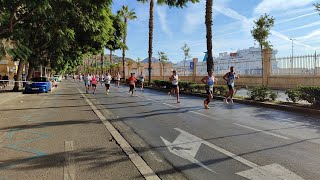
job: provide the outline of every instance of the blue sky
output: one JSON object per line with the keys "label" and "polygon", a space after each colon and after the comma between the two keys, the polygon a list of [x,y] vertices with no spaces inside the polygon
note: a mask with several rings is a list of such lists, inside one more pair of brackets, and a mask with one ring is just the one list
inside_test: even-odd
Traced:
{"label": "blue sky", "polygon": [[[291,56],[291,42],[290,38],[294,38],[294,54],[299,55],[312,54],[316,51],[320,52],[320,15],[315,10],[312,4],[317,2],[317,0],[220,0],[214,0],[213,13],[213,52],[215,57],[221,52],[229,52],[258,45],[252,38],[250,31],[254,25],[253,21],[257,19],[261,15],[265,13],[269,14],[275,18],[275,25],[272,29],[269,39],[274,48],[278,50],[277,57],[287,56]],[[157,57],[157,51],[164,51],[172,62],[177,62],[183,60],[183,51],[180,49],[185,41],[191,49],[190,53],[193,59],[195,57],[202,59],[206,48],[206,34],[204,21],[205,11],[205,0],[200,0],[200,3],[194,4],[188,4],[187,8],[171,8],[155,5],[154,24],[153,57]],[[135,0],[114,0],[112,9],[114,13],[123,5],[127,5],[136,12],[138,19],[129,22],[128,27],[127,44],[129,48],[125,56],[135,59],[139,58],[143,59],[148,57],[148,32],[149,4],[143,4],[139,3]],[[121,51],[116,51],[115,54],[121,56]]]}

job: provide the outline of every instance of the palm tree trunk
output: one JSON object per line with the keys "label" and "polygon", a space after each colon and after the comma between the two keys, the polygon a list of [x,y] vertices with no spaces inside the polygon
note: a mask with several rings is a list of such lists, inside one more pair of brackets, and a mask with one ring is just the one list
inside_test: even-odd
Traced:
{"label": "palm tree trunk", "polygon": [[152,58],[152,49],[153,33],[153,22],[154,6],[154,0],[150,0],[150,10],[149,14],[150,12],[149,23],[149,45],[148,56],[149,54],[148,61],[149,65],[148,70],[149,71],[148,84],[150,87],[151,83],[151,70],[152,66],[151,68]]}
{"label": "palm tree trunk", "polygon": [[[125,77],[125,48],[122,49],[122,54],[123,68],[123,77],[125,80],[126,75]],[[128,19],[124,18],[125,28],[125,32],[123,40],[124,45],[126,45],[126,41],[127,31],[126,33],[127,29],[127,20]]]}
{"label": "palm tree trunk", "polygon": [[27,77],[27,81],[28,81],[33,77],[34,69],[33,65],[30,63],[29,64],[28,73]]}
{"label": "palm tree trunk", "polygon": [[103,68],[104,64],[104,50],[103,48],[101,55],[101,74],[104,74]]}
{"label": "palm tree trunk", "polygon": [[[21,59],[19,62],[16,78],[15,81],[21,81],[21,78],[24,64]],[[14,92],[18,92],[19,90],[19,82],[15,82],[13,90]]]}
{"label": "palm tree trunk", "polygon": [[260,44],[261,51],[261,55],[262,69],[262,73],[261,71],[262,78],[264,73],[263,70],[263,63],[264,65],[263,58],[263,48],[262,44]]}
{"label": "palm tree trunk", "polygon": [[212,45],[212,7],[213,3],[212,0],[206,0],[206,11],[205,20],[206,28],[207,50],[207,56],[208,54],[207,61],[207,72],[209,72],[209,70],[213,70],[213,62]]}
{"label": "palm tree trunk", "polygon": [[[110,64],[114,63],[112,61],[112,50],[110,50]],[[110,68],[110,73],[113,74],[113,69]]]}

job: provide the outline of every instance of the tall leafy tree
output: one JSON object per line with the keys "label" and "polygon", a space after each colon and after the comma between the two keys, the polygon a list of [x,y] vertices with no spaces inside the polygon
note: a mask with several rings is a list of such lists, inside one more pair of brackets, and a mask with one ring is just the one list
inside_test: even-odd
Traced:
{"label": "tall leafy tree", "polygon": [[[255,21],[254,22],[255,26],[251,31],[251,33],[254,39],[259,43],[261,51],[262,67],[263,68],[263,48],[270,48],[271,46],[269,41],[268,40],[268,36],[269,38],[271,28],[275,25],[274,24],[275,19],[266,14],[265,15],[261,15],[259,19]],[[262,76],[263,74],[263,70],[262,71]]]}
{"label": "tall leafy tree", "polygon": [[[129,10],[129,7],[127,6],[122,6],[120,10],[119,11],[119,15],[123,17],[125,26],[125,30],[123,38],[123,44],[126,45],[127,28],[127,27],[128,20],[133,20],[137,18],[137,17],[134,11],[133,10]],[[122,53],[123,69],[123,76],[125,79],[125,52],[126,48],[124,47],[122,47]]]}
{"label": "tall leafy tree", "polygon": [[189,58],[190,58],[190,53],[189,55],[190,50],[190,46],[189,48],[188,46],[185,42],[184,45],[180,48],[183,50],[184,54],[184,77],[185,75],[186,63],[186,59]]}
{"label": "tall leafy tree", "polygon": [[320,3],[316,3],[318,4],[314,4],[315,7],[317,11],[319,11],[320,14]]}
{"label": "tall leafy tree", "polygon": [[[22,79],[22,73],[24,64],[31,54],[32,52],[31,50],[19,42],[15,42],[13,46],[14,47],[8,48],[7,52],[13,59],[15,61],[19,61],[18,68],[15,81],[21,81]],[[13,91],[19,91],[19,82],[15,82],[14,85]]]}
{"label": "tall leafy tree", "polygon": [[185,7],[188,2],[190,2],[195,3],[200,1],[198,0],[136,0],[139,2],[145,3],[149,2],[150,3],[149,8],[149,39],[148,58],[149,64],[148,71],[149,69],[148,85],[150,85],[151,81],[151,71],[152,67],[151,66],[152,61],[152,57],[153,51],[152,53],[153,45],[153,27],[154,9],[154,1],[155,1],[160,5],[167,5],[170,7],[178,7],[182,8]]}
{"label": "tall leafy tree", "polygon": [[207,72],[208,72],[214,69],[213,59],[212,46],[212,11],[213,1],[211,0],[206,0],[206,10],[205,19],[206,31],[206,35],[207,53]]}
{"label": "tall leafy tree", "polygon": [[[106,44],[106,48],[110,50],[110,63],[113,63],[112,54],[113,51],[126,48],[125,44],[122,41],[123,38],[125,34],[125,25],[119,13],[116,14],[111,16],[112,24],[112,28],[110,32],[110,37]],[[110,70],[113,71],[113,69]]]}
{"label": "tall leafy tree", "polygon": [[18,26],[19,26],[28,22],[29,18],[33,16],[35,12],[40,11],[44,12],[45,11],[49,8],[50,8],[50,3],[49,5],[50,0],[43,0],[39,1],[31,0],[0,0],[0,36],[5,35],[12,33],[14,29],[19,28]]}

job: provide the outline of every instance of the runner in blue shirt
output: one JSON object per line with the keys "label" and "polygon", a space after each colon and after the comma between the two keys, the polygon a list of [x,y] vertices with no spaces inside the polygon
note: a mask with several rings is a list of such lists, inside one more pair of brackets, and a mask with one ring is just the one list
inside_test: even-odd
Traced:
{"label": "runner in blue shirt", "polygon": [[236,74],[234,70],[234,68],[232,65],[230,68],[230,72],[226,73],[223,77],[223,80],[224,78],[227,82],[227,86],[228,84],[229,91],[224,101],[227,103],[228,103],[228,98],[232,104],[233,102],[233,100],[232,100],[234,93],[235,87],[234,89],[235,85],[235,79],[238,79],[239,78]]}

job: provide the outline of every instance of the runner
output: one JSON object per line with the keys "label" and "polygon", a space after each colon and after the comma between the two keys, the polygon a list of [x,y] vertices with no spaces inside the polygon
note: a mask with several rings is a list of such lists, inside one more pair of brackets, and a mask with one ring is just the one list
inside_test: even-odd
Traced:
{"label": "runner", "polygon": [[104,77],[105,80],[106,94],[109,95],[109,92],[111,80],[112,79],[111,75],[107,72],[105,78]]}
{"label": "runner", "polygon": [[86,93],[88,94],[89,93],[89,89],[91,84],[91,78],[92,80],[91,74],[86,74],[88,75],[84,77],[84,81],[86,88]]}
{"label": "runner", "polygon": [[132,73],[131,72],[131,77],[129,79],[129,87],[130,85],[129,93],[132,92],[131,96],[134,96],[135,84],[137,80],[136,79],[134,76],[136,74]]}
{"label": "runner", "polygon": [[145,76],[141,70],[141,73],[139,77],[141,82],[141,91],[144,91],[144,82]]}
{"label": "runner", "polygon": [[175,93],[176,93],[177,103],[180,103],[179,98],[179,89],[178,82],[179,78],[178,80],[178,76],[175,69],[174,71],[173,69],[173,75],[169,78],[172,83],[171,92],[168,93],[170,96],[172,92]]}
{"label": "runner", "polygon": [[96,75],[93,75],[92,79],[91,80],[93,94],[94,94],[97,86],[98,81],[97,83],[97,79]]}
{"label": "runner", "polygon": [[214,86],[214,82],[219,80],[213,76],[212,71],[212,70],[208,72],[208,76],[204,77],[201,81],[206,85],[205,88],[208,96],[207,99],[204,100],[204,107],[205,109],[209,109],[209,106],[208,106],[213,97],[213,94],[215,90]]}
{"label": "runner", "polygon": [[118,89],[120,86],[119,86],[121,78],[119,71],[116,76],[117,85]]}
{"label": "runner", "polygon": [[228,98],[233,105],[233,98],[232,100],[234,93],[234,88],[235,82],[234,84],[235,79],[238,79],[239,78],[234,71],[234,67],[232,65],[230,68],[230,72],[226,73],[223,77],[223,80],[224,78],[227,82],[227,86],[228,84],[229,91],[224,100],[227,104],[228,102]]}

